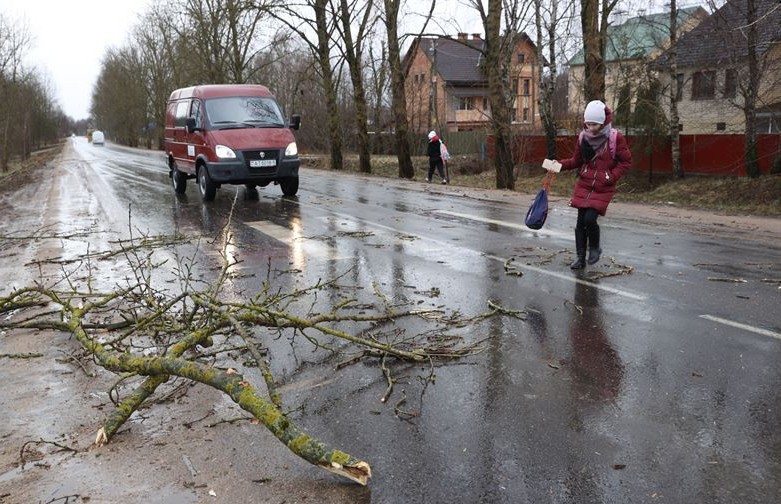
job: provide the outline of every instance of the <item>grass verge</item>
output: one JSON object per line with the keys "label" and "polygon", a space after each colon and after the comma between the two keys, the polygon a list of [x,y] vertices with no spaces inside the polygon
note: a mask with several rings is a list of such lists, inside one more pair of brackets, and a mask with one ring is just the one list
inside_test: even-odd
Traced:
{"label": "grass verge", "polygon": [[[619,182],[615,201],[632,202],[657,205],[675,206],[735,215],[781,216],[781,175],[764,175],[755,179],[744,177],[725,177],[709,175],[688,175],[682,179],[675,179],[669,174],[651,174],[632,170]],[[491,166],[474,158],[457,156],[449,161],[449,176],[451,185],[475,188],[496,189],[495,175]],[[525,166],[516,171],[515,192],[533,194],[540,188],[544,171],[539,166]],[[372,156],[372,176],[398,178],[398,164],[395,156]],[[574,173],[559,173],[551,190],[552,195],[566,197],[571,193],[575,180]],[[423,180],[426,175],[428,162],[426,157],[414,157],[415,180]],[[329,160],[327,156],[306,158],[303,165],[310,168],[326,169]],[[358,173],[358,162],[356,156],[344,156],[344,171]]]}

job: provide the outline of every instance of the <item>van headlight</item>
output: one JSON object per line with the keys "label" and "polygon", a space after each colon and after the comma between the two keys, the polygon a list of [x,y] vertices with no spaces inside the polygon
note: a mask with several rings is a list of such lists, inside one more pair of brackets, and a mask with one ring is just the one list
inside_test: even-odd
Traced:
{"label": "van headlight", "polygon": [[298,153],[297,146],[296,142],[291,142],[287,147],[285,151],[285,156],[291,157],[293,156],[297,156]]}
{"label": "van headlight", "polygon": [[215,149],[215,153],[217,157],[224,159],[235,159],[236,155],[234,151],[230,148],[226,146],[222,145],[216,145]]}

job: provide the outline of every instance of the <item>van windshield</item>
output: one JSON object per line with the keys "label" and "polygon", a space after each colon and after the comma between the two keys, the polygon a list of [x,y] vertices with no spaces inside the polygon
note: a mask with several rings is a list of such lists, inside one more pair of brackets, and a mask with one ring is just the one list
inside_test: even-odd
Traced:
{"label": "van windshield", "polygon": [[219,129],[250,127],[285,127],[285,121],[277,102],[273,98],[253,96],[249,97],[227,97],[210,99],[205,101],[206,113],[212,125]]}

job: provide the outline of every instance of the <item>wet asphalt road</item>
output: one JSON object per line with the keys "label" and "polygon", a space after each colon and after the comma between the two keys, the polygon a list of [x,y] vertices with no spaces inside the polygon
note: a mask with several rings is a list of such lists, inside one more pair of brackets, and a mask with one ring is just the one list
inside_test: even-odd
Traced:
{"label": "wet asphalt road", "polygon": [[[351,283],[378,286],[393,300],[473,314],[486,311],[488,299],[509,309],[526,311],[528,318],[495,317],[457,333],[468,341],[486,340],[484,352],[435,369],[437,382],[423,389],[428,367],[407,365],[392,370],[399,381],[387,405],[379,402],[387,384],[375,362],[333,369],[339,359],[322,361],[282,341],[271,355],[287,407],[307,406],[295,414],[296,421],[314,435],[371,462],[375,476],[358,501],[382,503],[443,502],[596,502],[723,502],[768,503],[781,501],[781,289],[781,244],[753,240],[749,232],[739,240],[660,227],[611,212],[601,220],[604,254],[601,264],[579,275],[570,271],[575,213],[562,202],[555,204],[545,229],[533,233],[521,224],[530,196],[501,202],[462,197],[456,188],[421,190],[421,182],[381,181],[303,169],[298,197],[285,199],[276,185],[260,189],[259,201],[244,201],[244,188],[223,187],[213,203],[202,204],[193,180],[183,198],[174,196],[160,153],[91,145],[76,137],[73,147],[83,174],[64,179],[62,191],[72,193],[70,208],[61,208],[61,219],[73,227],[101,225],[114,230],[126,228],[130,213],[133,228],[156,235],[176,231],[214,235],[226,224],[232,229],[244,276],[236,291],[259,285],[269,263],[301,271],[295,281],[300,286],[346,272]],[[393,414],[403,390],[408,400],[403,407],[417,415],[402,419]],[[204,241],[201,252],[217,261],[217,255]],[[86,206],[94,222],[76,216]],[[523,275],[506,274],[506,263]]]}

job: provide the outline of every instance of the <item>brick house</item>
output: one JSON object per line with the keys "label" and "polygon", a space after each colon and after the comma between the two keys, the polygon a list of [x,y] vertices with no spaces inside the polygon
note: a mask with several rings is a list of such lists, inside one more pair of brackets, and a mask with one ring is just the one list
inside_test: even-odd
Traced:
{"label": "brick house", "polygon": [[[746,121],[743,109],[745,91],[748,87],[748,38],[750,25],[756,28],[758,65],[760,77],[755,108],[757,113],[757,133],[781,133],[781,10],[778,0],[729,0],[724,5],[694,29],[684,35],[676,44],[677,54],[678,107],[681,133],[686,134],[744,134]],[[753,22],[747,14],[749,1],[754,3],[756,11]],[[665,70],[669,63],[665,55],[659,58],[659,67]],[[663,71],[659,78],[669,83],[669,75]]]}
{"label": "brick house", "polygon": [[[604,56],[605,66],[605,101],[616,113],[615,121],[618,126],[623,126],[622,121],[631,114],[635,107],[639,89],[648,83],[651,63],[670,46],[670,14],[668,12],[638,16],[628,19],[621,23],[609,26],[607,32],[607,43]],[[578,127],[581,113],[586,101],[583,95],[585,69],[583,49],[569,60],[568,97],[568,111],[576,120]],[[697,26],[709,15],[701,6],[679,9],[676,22],[678,37]]]}
{"label": "brick house", "polygon": [[[481,68],[482,51],[486,45],[480,34],[459,33],[456,39],[449,37],[421,37],[415,40],[405,55],[404,61],[407,108],[410,132],[423,134],[432,129],[444,132],[464,131],[488,128],[491,121],[487,78]],[[539,85],[537,56],[535,46],[526,34],[521,34],[513,50],[509,72],[513,99],[511,114],[513,124],[525,129],[539,128],[540,122],[537,102]]]}

